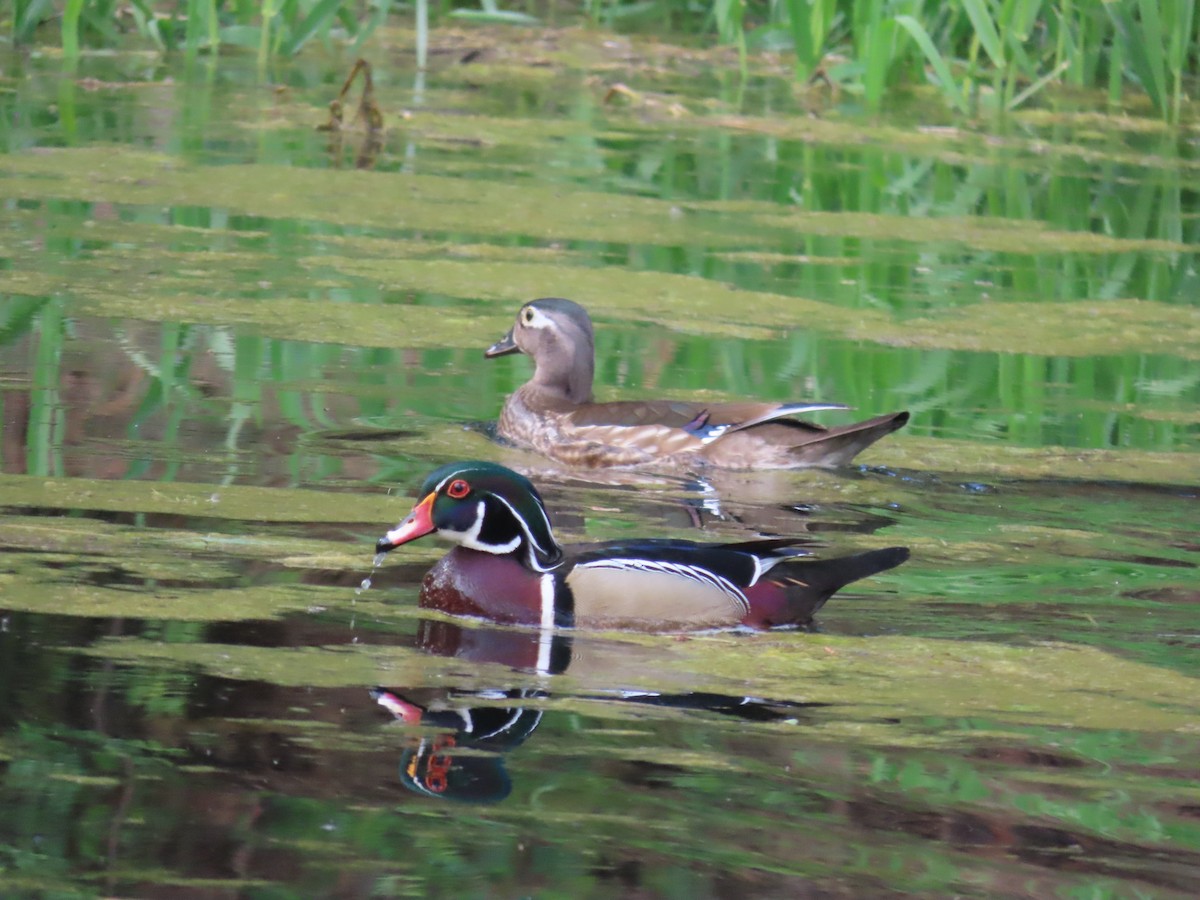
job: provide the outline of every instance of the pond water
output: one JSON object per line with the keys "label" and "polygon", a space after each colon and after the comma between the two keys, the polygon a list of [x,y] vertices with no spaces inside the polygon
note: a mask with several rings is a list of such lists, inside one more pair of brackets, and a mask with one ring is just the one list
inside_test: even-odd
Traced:
{"label": "pond water", "polygon": [[[728,57],[581,34],[443,30],[423,84],[399,50],[375,62],[376,92],[386,131],[320,131],[349,65],[311,58],[258,80],[249,61],[187,71],[142,54],[95,57],[64,77],[54,61],[6,59],[0,91],[0,802],[0,876],[5,896],[890,896],[1194,896],[1200,876],[1200,304],[1197,134],[1075,96],[995,122],[957,123],[918,96],[900,99],[884,121],[859,118],[853,97],[798,93],[780,67],[738,83]],[[689,635],[559,634],[552,675],[530,663],[538,636],[421,614],[417,586],[444,548],[429,540],[397,551],[373,572],[374,541],[406,513],[421,479],[438,464],[463,457],[504,461],[537,481],[565,541],[651,536],[727,541],[797,534],[823,556],[906,545],[910,561],[840,592],[812,630]],[[866,416],[908,408],[912,423],[840,470],[690,475],[574,472],[489,440],[486,425],[531,370],[527,358],[483,359],[524,300],[553,294],[581,301],[596,318],[599,396],[837,400]]]}

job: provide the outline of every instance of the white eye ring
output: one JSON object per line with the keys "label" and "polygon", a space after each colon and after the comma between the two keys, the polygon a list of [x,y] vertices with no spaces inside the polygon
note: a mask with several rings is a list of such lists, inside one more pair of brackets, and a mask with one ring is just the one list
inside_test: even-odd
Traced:
{"label": "white eye ring", "polygon": [[550,318],[533,306],[528,306],[521,312],[521,319],[524,326],[530,328],[545,328],[552,324]]}

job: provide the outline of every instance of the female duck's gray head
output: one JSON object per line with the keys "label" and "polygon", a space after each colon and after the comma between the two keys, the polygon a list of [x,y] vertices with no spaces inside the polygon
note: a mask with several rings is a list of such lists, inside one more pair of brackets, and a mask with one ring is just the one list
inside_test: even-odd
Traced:
{"label": "female duck's gray head", "polygon": [[561,563],[564,554],[554,537],[544,505],[535,487],[527,478],[500,465],[479,461],[450,463],[436,470],[426,479],[419,492],[421,499],[406,518],[378,542],[377,551],[383,553],[428,534],[435,533],[466,548],[499,555],[517,554],[529,569],[539,572],[549,571]]}
{"label": "female duck's gray head", "polygon": [[543,298],[526,303],[518,312],[515,323],[508,333],[484,352],[490,358],[520,351],[529,355],[535,360],[535,373],[531,383],[543,390],[563,397],[573,404],[591,402],[594,371],[594,338],[591,320],[585,308],[570,300],[559,298]]}

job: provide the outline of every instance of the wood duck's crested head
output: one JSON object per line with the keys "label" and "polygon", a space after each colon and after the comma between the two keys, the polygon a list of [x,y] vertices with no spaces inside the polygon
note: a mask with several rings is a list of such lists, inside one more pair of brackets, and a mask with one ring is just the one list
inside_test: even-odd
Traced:
{"label": "wood duck's crested head", "polygon": [[533,484],[525,477],[503,466],[483,461],[465,461],[444,465],[428,476],[417,495],[422,497],[408,516],[378,541],[377,552],[384,553],[432,532],[465,548],[498,555],[516,555],[527,568],[536,572],[547,572],[557,567],[563,560],[563,552],[555,539],[543,501]]}
{"label": "wood duck's crested head", "polygon": [[506,335],[485,351],[485,356],[490,358],[516,352],[526,353],[535,360],[535,373],[531,383],[544,391],[559,395],[572,404],[591,402],[594,371],[594,339],[592,323],[586,309],[572,301],[560,298],[542,298],[526,303],[518,312],[515,323]]}

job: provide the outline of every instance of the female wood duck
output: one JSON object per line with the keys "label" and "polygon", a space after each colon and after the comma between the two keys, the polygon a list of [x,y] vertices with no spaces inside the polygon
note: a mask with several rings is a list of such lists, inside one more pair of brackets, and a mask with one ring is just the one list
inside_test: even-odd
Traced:
{"label": "female wood duck", "polygon": [[517,473],[491,462],[453,462],[434,471],[420,488],[420,500],[407,517],[377,543],[379,555],[432,532],[457,544],[424,578],[419,605],[505,623],[536,625],[548,631],[556,627],[605,628],[670,631],[742,626],[757,628],[806,624],[832,594],[850,582],[892,568],[908,558],[908,548],[896,547],[825,561],[800,561],[795,539],[779,539],[730,544],[704,544],[679,540],[638,540],[594,545],[569,554],[556,542],[544,504],[532,482]]}
{"label": "female wood duck", "polygon": [[593,401],[594,345],[592,322],[584,308],[567,299],[543,298],[523,305],[509,334],[484,351],[488,358],[520,351],[534,357],[534,377],[507,399],[498,421],[499,436],[567,464],[593,467],[644,465],[662,461],[685,466],[708,465],[724,468],[780,468],[842,465],[877,440],[906,424],[908,412],[892,413],[850,425],[827,428],[792,417],[817,410],[847,409],[838,404],[700,403],[677,401],[640,401],[597,403]]}

